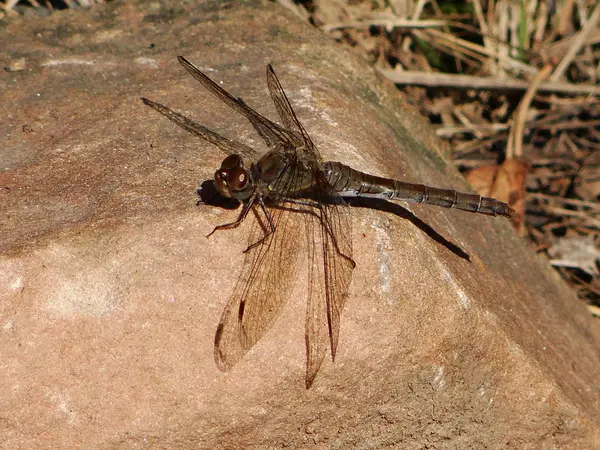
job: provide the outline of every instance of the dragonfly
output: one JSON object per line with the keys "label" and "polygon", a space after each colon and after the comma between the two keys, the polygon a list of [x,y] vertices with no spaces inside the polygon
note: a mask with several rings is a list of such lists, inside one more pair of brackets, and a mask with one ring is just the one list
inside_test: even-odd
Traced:
{"label": "dragonfly", "polygon": [[265,143],[268,150],[263,154],[240,142],[226,138],[157,102],[142,97],[143,102],[189,132],[214,145],[226,155],[214,177],[215,187],[222,196],[238,200],[242,206],[236,221],[216,226],[208,236],[218,231],[239,227],[249,216],[253,217],[242,269],[236,284],[223,312],[215,334],[214,351],[216,366],[223,371],[229,370],[263,337],[293,293],[294,282],[300,272],[302,254],[300,250],[304,244],[308,278],[305,329],[306,362],[305,385],[309,389],[328,353],[334,362],[338,345],[341,315],[347,300],[353,270],[356,265],[352,253],[352,228],[348,205],[350,199],[360,197],[423,203],[488,215],[512,217],[515,213],[509,205],[496,199],[371,175],[354,169],[340,162],[323,160],[304,127],[298,119],[271,65],[266,66],[267,86],[281,123],[275,123],[248,106],[244,101],[230,94],[182,56],[178,56],[179,63],[213,95],[247,119]]}

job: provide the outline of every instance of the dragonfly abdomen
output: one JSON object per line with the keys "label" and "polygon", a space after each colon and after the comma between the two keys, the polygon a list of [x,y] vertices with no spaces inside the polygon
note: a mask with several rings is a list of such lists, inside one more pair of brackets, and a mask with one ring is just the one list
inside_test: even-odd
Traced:
{"label": "dragonfly abdomen", "polygon": [[322,170],[327,180],[337,193],[344,197],[371,197],[400,200],[408,202],[430,204],[447,208],[453,208],[471,212],[496,216],[501,215],[509,217],[514,215],[514,211],[509,205],[494,198],[484,197],[475,194],[461,193],[453,190],[436,188],[420,184],[407,183],[392,179],[375,176],[361,172],[339,162],[329,161],[322,164]]}

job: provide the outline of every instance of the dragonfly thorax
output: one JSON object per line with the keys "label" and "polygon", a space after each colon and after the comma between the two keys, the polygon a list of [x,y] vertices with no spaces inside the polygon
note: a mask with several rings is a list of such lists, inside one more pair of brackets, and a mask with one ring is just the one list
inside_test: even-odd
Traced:
{"label": "dragonfly thorax", "polygon": [[249,171],[244,166],[243,161],[240,155],[235,154],[229,156],[224,159],[220,167],[215,173],[214,179],[217,190],[224,196],[230,198],[234,198],[238,200],[247,200],[251,195],[253,187],[252,178]]}

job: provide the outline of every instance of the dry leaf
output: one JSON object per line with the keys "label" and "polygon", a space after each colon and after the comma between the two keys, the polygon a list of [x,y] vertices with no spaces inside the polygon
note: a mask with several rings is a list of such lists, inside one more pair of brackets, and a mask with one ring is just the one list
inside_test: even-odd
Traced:
{"label": "dry leaf", "polygon": [[524,204],[525,182],[528,171],[528,164],[523,161],[516,159],[508,159],[500,166],[482,166],[471,171],[467,174],[466,179],[480,195],[496,198],[509,204],[517,212],[517,216],[512,219],[515,228],[521,230],[524,213]]}
{"label": "dry leaf", "polygon": [[553,259],[550,261],[553,266],[560,266],[578,268],[593,276],[600,277],[600,272],[598,269],[597,261],[600,261],[600,252],[596,245],[593,236],[585,236],[587,237],[567,238],[561,238],[558,242],[548,249],[548,253]]}

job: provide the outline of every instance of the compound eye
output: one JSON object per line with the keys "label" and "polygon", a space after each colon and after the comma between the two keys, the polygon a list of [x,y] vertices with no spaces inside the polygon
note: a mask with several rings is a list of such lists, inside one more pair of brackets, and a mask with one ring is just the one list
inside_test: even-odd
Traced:
{"label": "compound eye", "polygon": [[242,167],[236,167],[228,172],[227,177],[227,183],[230,190],[235,192],[244,190],[248,183],[248,175],[247,170]]}
{"label": "compound eye", "polygon": [[237,167],[242,167],[243,163],[240,155],[236,154],[233,154],[228,156],[222,161],[221,166],[222,169],[233,169]]}

